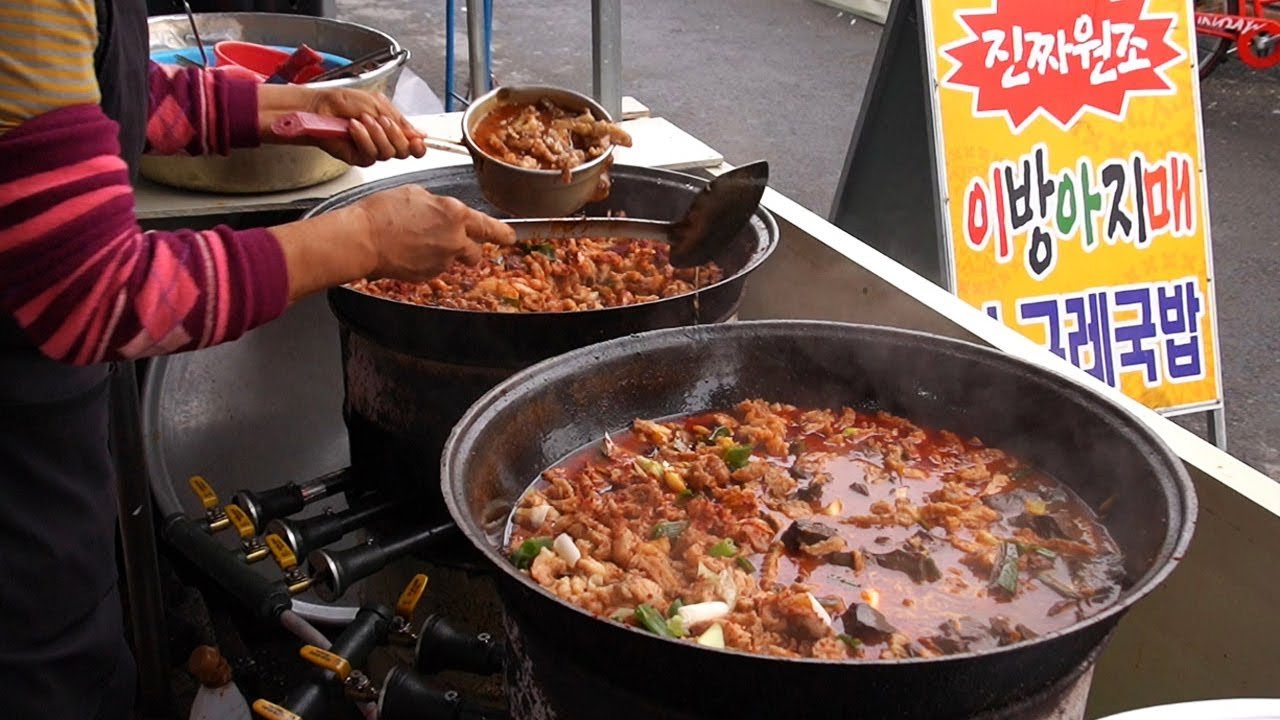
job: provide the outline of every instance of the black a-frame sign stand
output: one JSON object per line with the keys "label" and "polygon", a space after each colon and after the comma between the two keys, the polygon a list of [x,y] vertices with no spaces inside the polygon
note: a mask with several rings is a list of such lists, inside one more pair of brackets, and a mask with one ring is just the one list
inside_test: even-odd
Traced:
{"label": "black a-frame sign stand", "polygon": [[[929,66],[921,0],[892,0],[867,88],[835,194],[829,221],[916,273],[951,291],[942,187],[936,155],[932,94],[937,91]],[[1220,408],[1206,411],[1208,441],[1226,450],[1225,413]]]}
{"label": "black a-frame sign stand", "polygon": [[893,0],[835,195],[829,221],[919,274],[947,288],[944,210],[939,195],[932,111],[933,82],[929,75],[920,0]]}

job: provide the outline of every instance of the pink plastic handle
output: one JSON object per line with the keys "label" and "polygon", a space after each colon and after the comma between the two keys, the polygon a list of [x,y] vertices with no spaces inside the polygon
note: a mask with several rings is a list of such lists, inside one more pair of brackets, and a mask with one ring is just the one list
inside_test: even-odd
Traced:
{"label": "pink plastic handle", "polygon": [[277,137],[286,138],[310,137],[315,138],[344,138],[348,136],[350,129],[349,120],[320,115],[307,112],[294,112],[283,116],[274,121],[271,126],[272,131]]}

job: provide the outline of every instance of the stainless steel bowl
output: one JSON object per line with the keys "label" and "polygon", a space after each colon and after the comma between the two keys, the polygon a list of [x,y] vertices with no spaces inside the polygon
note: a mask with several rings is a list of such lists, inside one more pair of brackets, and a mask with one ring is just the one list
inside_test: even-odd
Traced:
{"label": "stainless steel bowl", "polygon": [[503,162],[487,154],[477,146],[473,134],[480,121],[491,111],[502,105],[530,103],[546,98],[565,109],[577,111],[589,110],[596,118],[612,122],[613,118],[601,105],[589,97],[566,89],[549,86],[524,85],[499,87],[480,97],[469,106],[463,117],[463,142],[470,151],[481,190],[487,200],[496,207],[515,216],[534,217],[558,217],[573,214],[594,199],[601,176],[612,165],[613,146],[600,156],[573,169],[567,184],[559,170],[530,169]]}
{"label": "stainless steel bowl", "polygon": [[[353,59],[390,47],[396,54],[394,59],[358,76],[308,84],[311,88],[344,87],[383,93],[390,98],[409,54],[389,34],[355,23],[301,15],[268,13],[236,12],[228,13],[203,13],[195,15],[201,39],[207,46],[226,39],[294,47],[304,43],[317,50]],[[233,151],[227,156],[175,157],[145,156],[140,164],[140,173],[152,181],[184,189],[218,193],[239,194],[273,192],[303,188],[331,180],[345,173],[350,166],[313,147],[271,145]],[[186,14],[149,17],[150,49],[154,51],[195,47],[196,43]]]}

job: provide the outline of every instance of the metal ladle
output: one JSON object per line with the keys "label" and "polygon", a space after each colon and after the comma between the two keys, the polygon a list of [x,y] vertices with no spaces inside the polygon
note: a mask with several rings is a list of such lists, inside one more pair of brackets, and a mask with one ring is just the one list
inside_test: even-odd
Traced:
{"label": "metal ladle", "polygon": [[670,262],[675,267],[693,267],[712,261],[749,220],[758,207],[768,181],[768,162],[756,161],[730,170],[713,179],[694,199],[683,216],[674,222],[643,219],[598,217],[568,218],[511,219],[505,221],[515,230],[517,242],[588,237],[616,237],[663,241],[671,245]]}

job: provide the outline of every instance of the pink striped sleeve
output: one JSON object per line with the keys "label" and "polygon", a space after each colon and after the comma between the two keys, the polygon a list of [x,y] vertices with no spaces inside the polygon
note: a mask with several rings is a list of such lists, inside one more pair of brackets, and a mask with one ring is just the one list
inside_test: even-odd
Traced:
{"label": "pink striped sleeve", "polygon": [[116,127],[96,105],[77,105],[42,114],[0,137],[0,251],[0,309],[14,317],[35,345],[50,357],[79,365],[175,352],[229,341],[281,313],[287,303],[287,273],[278,240],[267,230],[234,231],[225,227],[202,232],[184,231],[143,233],[136,223],[126,167],[119,155]]}
{"label": "pink striped sleeve", "polygon": [[149,68],[149,117],[147,127],[147,152],[162,155],[185,154],[189,155],[226,154],[233,148],[257,147],[260,143],[260,131],[257,110],[258,83],[212,69],[185,68],[151,62]]}

